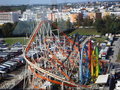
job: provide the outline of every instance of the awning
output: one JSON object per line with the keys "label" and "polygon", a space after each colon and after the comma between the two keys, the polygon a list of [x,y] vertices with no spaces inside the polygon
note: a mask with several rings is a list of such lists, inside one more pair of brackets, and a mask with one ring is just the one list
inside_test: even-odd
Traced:
{"label": "awning", "polygon": [[109,74],[105,74],[107,75],[99,75],[95,83],[98,84],[103,84],[107,83]]}

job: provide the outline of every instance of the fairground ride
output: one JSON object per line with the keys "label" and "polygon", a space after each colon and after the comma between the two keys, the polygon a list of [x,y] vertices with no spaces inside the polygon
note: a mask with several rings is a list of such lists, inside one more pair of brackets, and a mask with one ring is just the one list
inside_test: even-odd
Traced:
{"label": "fairground ride", "polygon": [[[102,65],[101,63],[98,59],[98,47],[93,47],[90,38],[85,39],[85,41],[80,44],[79,41],[80,40],[79,35],[74,38],[69,37],[64,33],[60,32],[60,31],[58,28],[53,30],[51,28],[51,22],[47,21],[42,21],[38,23],[32,35],[31,36],[29,43],[28,43],[26,48],[24,54],[25,59],[28,64],[28,68],[31,73],[31,75],[29,81],[32,86],[37,89],[41,89],[43,84],[47,81],[53,83],[61,85],[64,87],[69,88],[77,88],[82,87],[89,88],[92,86],[88,84],[94,83],[99,74],[104,70],[102,70],[99,68],[103,66]],[[56,33],[54,35],[54,32],[58,32]]]}

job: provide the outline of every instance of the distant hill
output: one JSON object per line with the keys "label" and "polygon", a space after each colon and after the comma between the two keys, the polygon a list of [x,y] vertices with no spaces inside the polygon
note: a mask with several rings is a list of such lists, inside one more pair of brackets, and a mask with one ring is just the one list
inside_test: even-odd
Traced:
{"label": "distant hill", "polygon": [[27,6],[28,5],[22,5],[18,6],[0,6],[0,11],[8,12],[13,11],[21,10],[22,12],[26,10]]}

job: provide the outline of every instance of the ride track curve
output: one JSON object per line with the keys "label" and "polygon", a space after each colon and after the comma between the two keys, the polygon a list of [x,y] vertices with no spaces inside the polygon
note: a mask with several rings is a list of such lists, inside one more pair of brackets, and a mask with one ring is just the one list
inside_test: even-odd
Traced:
{"label": "ride track curve", "polygon": [[[84,53],[86,55],[89,60],[90,60],[92,51],[91,51],[91,43],[88,43],[88,45],[90,45],[88,48],[88,55],[83,52],[87,52],[84,48],[85,48],[85,46],[81,46],[78,42],[75,42],[71,39],[64,33],[62,32],[63,37],[59,37],[59,35],[55,35],[52,30],[50,24],[50,22],[46,21],[42,21],[38,23],[32,35],[31,36],[30,40],[28,43],[24,53],[24,57],[29,66],[28,68],[32,73],[32,79],[31,84],[32,84],[34,88],[40,88],[41,86],[38,82],[36,86],[33,81],[39,82],[43,82],[46,80],[52,83],[53,83],[70,87],[83,87],[87,88],[91,87],[90,85],[86,85],[78,83],[79,82],[78,79],[82,79],[85,78],[81,75],[88,73],[90,73],[90,71],[88,69],[92,67],[91,62],[86,60],[87,64],[88,67],[85,66],[84,69],[87,69],[87,72],[86,72],[82,70],[82,65]],[[28,53],[32,51],[34,51],[32,55],[32,56],[28,55],[30,54]],[[82,48],[82,53],[80,53],[80,48]],[[34,54],[35,55],[37,56],[34,57]],[[87,78],[88,78],[88,74],[87,74]],[[37,81],[35,80],[36,78],[37,80]],[[57,31],[59,30],[58,28]],[[61,43],[62,41],[62,45]],[[66,61],[67,59],[67,63]],[[80,78],[79,76],[80,74]],[[76,80],[75,78],[76,76]],[[35,53],[36,52],[38,53]],[[82,71],[79,71],[80,70]],[[83,73],[84,72],[86,73]],[[87,82],[87,79],[86,80]]]}

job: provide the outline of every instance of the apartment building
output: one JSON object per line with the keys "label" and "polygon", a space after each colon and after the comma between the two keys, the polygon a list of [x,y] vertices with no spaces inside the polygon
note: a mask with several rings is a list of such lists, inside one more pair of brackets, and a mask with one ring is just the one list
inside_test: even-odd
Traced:
{"label": "apartment building", "polygon": [[1,25],[5,23],[13,23],[19,21],[19,19],[20,13],[18,12],[0,12],[0,23]]}

